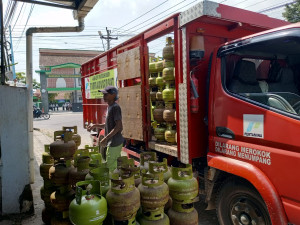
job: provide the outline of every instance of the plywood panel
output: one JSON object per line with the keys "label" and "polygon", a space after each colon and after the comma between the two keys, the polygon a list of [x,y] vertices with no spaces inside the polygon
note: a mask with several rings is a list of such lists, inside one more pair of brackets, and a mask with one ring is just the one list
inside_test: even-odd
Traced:
{"label": "plywood panel", "polygon": [[117,55],[117,61],[118,69],[117,67],[118,76],[118,80],[124,80],[129,79],[136,78],[141,76],[140,61],[140,47],[136,47],[136,48],[126,51]]}
{"label": "plywood panel", "polygon": [[140,84],[135,86],[126,87],[122,88],[119,88],[119,104],[121,108],[122,112],[123,133],[122,131],[122,133],[125,138],[128,138],[138,140],[143,140],[143,126],[142,109],[141,92],[141,88]]}

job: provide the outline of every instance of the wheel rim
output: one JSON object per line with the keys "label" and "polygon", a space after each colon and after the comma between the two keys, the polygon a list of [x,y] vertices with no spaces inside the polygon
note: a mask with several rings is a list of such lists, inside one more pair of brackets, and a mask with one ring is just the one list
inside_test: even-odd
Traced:
{"label": "wheel rim", "polygon": [[255,201],[254,201],[250,198],[246,196],[236,196],[232,201],[230,205],[231,205],[230,209],[230,217],[234,225],[269,225],[269,221],[266,210],[264,208],[259,202]]}

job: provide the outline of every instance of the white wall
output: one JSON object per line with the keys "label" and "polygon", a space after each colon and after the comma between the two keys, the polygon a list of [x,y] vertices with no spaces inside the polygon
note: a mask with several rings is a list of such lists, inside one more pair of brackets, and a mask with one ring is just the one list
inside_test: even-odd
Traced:
{"label": "white wall", "polygon": [[2,178],[2,214],[20,213],[19,204],[19,198],[25,186],[30,183],[29,160],[30,160],[29,153],[28,144],[27,99],[27,89],[0,85],[0,138],[1,156],[0,175]]}

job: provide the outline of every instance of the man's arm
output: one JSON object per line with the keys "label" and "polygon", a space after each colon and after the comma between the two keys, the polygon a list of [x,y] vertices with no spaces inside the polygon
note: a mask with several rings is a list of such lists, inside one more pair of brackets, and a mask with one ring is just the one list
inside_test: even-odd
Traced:
{"label": "man's arm", "polygon": [[108,135],[103,138],[100,143],[102,143],[100,144],[106,146],[108,140],[112,138],[114,135],[123,130],[122,121],[123,120],[117,120],[115,121],[116,125],[115,126]]}
{"label": "man's arm", "polygon": [[90,131],[96,129],[96,128],[101,129],[105,129],[105,124],[91,124],[87,127],[87,131]]}

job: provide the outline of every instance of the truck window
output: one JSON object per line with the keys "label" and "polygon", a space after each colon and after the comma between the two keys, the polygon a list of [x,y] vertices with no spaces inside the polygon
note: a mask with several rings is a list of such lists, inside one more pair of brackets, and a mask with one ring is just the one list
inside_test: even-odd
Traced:
{"label": "truck window", "polygon": [[271,38],[268,40],[260,41],[249,43],[243,46],[242,43],[235,49],[227,52],[224,49],[222,58],[223,66],[222,76],[224,88],[228,93],[245,100],[277,112],[299,117],[300,113],[300,36],[298,36],[299,31],[297,29],[297,35],[293,36],[285,36],[277,38]]}

